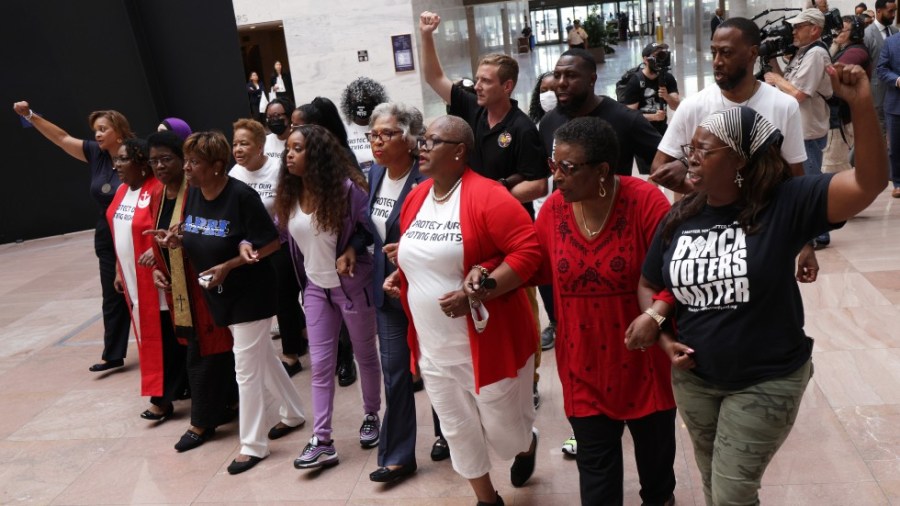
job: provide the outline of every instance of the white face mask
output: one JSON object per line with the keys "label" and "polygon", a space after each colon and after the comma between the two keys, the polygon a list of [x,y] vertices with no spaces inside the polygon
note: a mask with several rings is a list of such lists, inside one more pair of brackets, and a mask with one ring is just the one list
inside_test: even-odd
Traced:
{"label": "white face mask", "polygon": [[549,90],[544,92],[540,93],[540,103],[542,108],[545,112],[549,112],[557,106],[557,98],[554,91]]}

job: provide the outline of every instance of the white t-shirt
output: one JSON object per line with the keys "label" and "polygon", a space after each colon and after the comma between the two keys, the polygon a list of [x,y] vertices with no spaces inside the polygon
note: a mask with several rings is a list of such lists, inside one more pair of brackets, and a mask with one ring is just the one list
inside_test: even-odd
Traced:
{"label": "white t-shirt", "polygon": [[675,112],[659,145],[658,150],[677,159],[684,156],[680,146],[690,142],[698,125],[709,115],[715,112],[741,105],[745,105],[752,108],[778,128],[784,136],[781,152],[786,161],[791,164],[804,162],[806,158],[802,121],[797,100],[762,82],[757,91],[746,104],[732,102],[723,96],[719,87],[714,83],[709,85],[699,92],[684,99]]}
{"label": "white t-shirt", "polygon": [[318,230],[312,215],[304,213],[298,203],[295,208],[288,223],[288,230],[300,249],[304,257],[304,268],[308,279],[318,287],[328,289],[340,286],[340,280],[336,270],[336,259],[337,237],[333,232],[326,232]]}
{"label": "white t-shirt", "polygon": [[433,363],[444,366],[455,365],[472,361],[466,318],[449,318],[441,309],[438,299],[446,293],[461,289],[464,278],[462,237],[460,225],[460,195],[463,190],[459,187],[445,203],[439,204],[433,201],[434,192],[432,188],[413,222],[401,238],[398,251],[398,264],[405,274],[409,283],[407,298],[418,337],[420,353]]}
{"label": "white t-shirt", "polygon": [[405,176],[396,181],[390,178],[386,172],[376,193],[372,208],[371,219],[375,229],[382,241],[384,241],[386,236],[386,224],[387,220],[395,206],[405,184],[409,177],[410,172],[407,172]]}
{"label": "white t-shirt", "polygon": [[274,158],[280,161],[285,148],[286,141],[278,138],[274,133],[269,133],[266,137],[263,153],[270,158]]}
{"label": "white t-shirt", "polygon": [[115,248],[125,285],[131,301],[136,309],[138,303],[134,245],[132,231],[132,222],[141,189],[134,190],[128,189],[113,216],[113,227],[115,242]]}
{"label": "white t-shirt", "polygon": [[249,170],[243,166],[235,164],[228,174],[236,179],[243,182],[255,190],[259,195],[266,209],[270,216],[274,216],[275,194],[281,165],[281,161],[280,157],[269,157],[261,168],[254,171]]}
{"label": "white t-shirt", "polygon": [[371,146],[365,135],[369,130],[369,126],[362,126],[354,123],[344,124],[348,135],[348,143],[353,152],[364,175],[368,176],[369,170],[374,163],[374,156],[372,153]]}

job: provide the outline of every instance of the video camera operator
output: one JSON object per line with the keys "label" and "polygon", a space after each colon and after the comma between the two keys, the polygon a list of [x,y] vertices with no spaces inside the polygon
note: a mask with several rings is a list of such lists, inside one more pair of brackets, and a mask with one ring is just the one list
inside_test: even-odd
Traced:
{"label": "video camera operator", "polygon": [[624,91],[623,102],[628,108],[639,110],[643,115],[657,130],[661,135],[665,133],[667,125],[667,106],[676,111],[680,101],[677,84],[674,77],[669,71],[671,60],[668,44],[650,43],[642,51],[643,61],[640,71],[633,74]]}
{"label": "video camera operator", "polygon": [[[825,23],[825,15],[817,7],[802,10],[799,15],[786,21],[793,27],[794,44],[797,48],[797,52],[782,73],[777,61],[774,57],[768,61],[773,70],[765,74],[765,82],[776,86],[779,90],[799,101],[804,135],[804,144],[807,156],[804,166],[805,175],[820,174],[823,160],[823,151],[826,146],[830,123],[830,108],[827,101],[833,94],[831,81],[825,70],[832,62],[828,46],[821,40]],[[816,239],[816,246],[823,247],[830,243],[830,238],[826,233]]]}

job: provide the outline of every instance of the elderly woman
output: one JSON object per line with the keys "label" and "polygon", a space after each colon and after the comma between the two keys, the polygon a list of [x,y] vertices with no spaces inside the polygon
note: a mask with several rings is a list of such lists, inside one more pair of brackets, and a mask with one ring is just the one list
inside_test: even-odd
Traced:
{"label": "elderly woman", "polygon": [[576,118],[559,128],[554,135],[554,157],[549,161],[557,191],[544,203],[535,226],[544,256],[541,282],[552,282],[556,308],[565,308],[558,313],[556,354],[565,410],[578,444],[577,458],[582,505],[623,504],[623,462],[621,438],[626,425],[632,436],[641,487],[640,495],[644,504],[664,505],[674,503],[675,409],[667,355],[656,346],[645,352],[628,350],[623,343],[624,328],[651,303],[650,298],[638,299],[638,286],[642,264],[658,224],[670,207],[667,200],[656,187],[637,178],[620,176],[610,169],[618,158],[618,143],[611,125],[597,117]]}
{"label": "elderly woman", "polygon": [[143,233],[155,228],[150,195],[157,194],[160,187],[148,163],[149,153],[146,141],[127,138],[118,151],[113,163],[123,184],[119,187],[106,213],[112,233],[117,256],[116,290],[125,294],[129,304],[140,357],[142,395],[151,396],[151,407],[140,414],[143,419],[159,422],[165,421],[175,411],[173,402],[185,388],[185,349],[177,341],[173,332],[169,310],[164,296],[154,284],[152,271],[140,264],[140,256],[152,250],[153,238]]}
{"label": "elderly woman", "polygon": [[369,212],[374,231],[374,266],[373,285],[380,353],[386,401],[378,453],[378,469],[370,474],[370,480],[377,482],[390,482],[412,474],[417,468],[415,455],[416,433],[416,417],[413,379],[410,370],[409,350],[406,339],[409,322],[398,300],[385,296],[382,288],[385,278],[397,270],[387,257],[400,238],[399,217],[401,208],[411,190],[426,179],[419,172],[415,139],[423,132],[423,117],[417,109],[400,103],[385,103],[375,107],[371,117],[371,130],[367,134],[375,161],[369,173]]}
{"label": "elderly woman", "polygon": [[257,192],[241,182],[228,176],[225,170],[230,152],[227,140],[219,132],[200,132],[191,135],[184,144],[186,178],[192,187],[188,193],[179,237],[167,237],[169,241],[181,242],[193,268],[197,272],[216,325],[229,327],[234,339],[235,369],[240,401],[239,419],[241,446],[240,453],[228,467],[230,475],[248,471],[269,454],[264,426],[265,410],[264,388],[268,388],[281,402],[281,424],[294,429],[305,423],[300,398],[279,360],[275,356],[269,333],[276,307],[275,272],[267,257],[279,249],[278,233]]}
{"label": "elderly woman", "polygon": [[[188,451],[202,445],[214,435],[217,426],[231,420],[236,413],[232,406],[237,405],[238,395],[234,372],[233,340],[229,329],[215,326],[196,275],[184,254],[184,249],[154,248],[151,263],[155,284],[164,291],[171,316],[170,325],[178,341],[186,343],[186,365],[184,356],[180,367],[187,369],[187,379],[191,393],[190,427],[174,446],[178,452]],[[169,130],[149,135],[147,140],[149,147],[149,164],[162,187],[152,194],[151,209],[156,230],[166,230],[181,223],[188,187],[184,172],[183,142],[179,135]],[[164,354],[164,364],[169,367]]]}
{"label": "elderly woman", "polygon": [[[421,173],[432,178],[419,185],[406,199],[400,217],[400,238],[396,261],[400,269],[385,281],[385,290],[400,297],[411,324],[407,333],[413,364],[418,366],[449,446],[454,470],[469,481],[480,504],[504,504],[491,482],[488,445],[503,459],[516,458],[510,473],[513,486],[523,486],[533,473],[538,435],[532,425],[536,415],[532,398],[536,328],[525,293],[519,286],[534,274],[540,263],[541,255],[529,214],[503,186],[477,174],[466,166],[467,155],[474,147],[474,133],[465,121],[452,115],[436,118],[419,141]],[[494,288],[472,294],[472,309],[463,285],[466,278]]]}
{"label": "elderly woman", "polygon": [[100,282],[102,290],[102,309],[104,328],[104,348],[102,354],[102,362],[93,365],[88,369],[93,372],[100,372],[123,366],[128,344],[130,319],[127,301],[114,287],[116,272],[116,255],[111,233],[105,214],[120,183],[113,166],[113,159],[124,140],[134,137],[127,119],[117,111],[109,110],[92,112],[87,120],[94,133],[94,140],[74,138],[61,128],[33,112],[26,101],[14,103],[14,111],[32,124],[37,131],[72,157],[89,164],[90,170],[90,193],[98,205],[99,214],[95,229],[94,244],[95,252],[99,260]]}
{"label": "elderly woman", "polygon": [[323,127],[316,125],[301,125],[289,135],[285,163],[276,192],[276,215],[279,223],[289,231],[291,251],[297,272],[305,275],[302,281],[304,309],[308,317],[308,334],[312,373],[313,412],[315,421],[314,434],[294,463],[299,470],[336,465],[339,461],[332,437],[332,417],[334,404],[336,351],[341,324],[345,323],[357,355],[361,376],[363,419],[359,432],[359,443],[364,448],[373,448],[378,445],[380,434],[380,373],[375,338],[375,310],[372,301],[372,258],[366,247],[372,242],[367,207],[367,185],[350,156],[340,148],[334,136]]}
{"label": "elderly woman", "polygon": [[[281,157],[269,157],[264,153],[265,133],[263,126],[259,122],[249,119],[241,119],[233,124],[233,155],[236,163],[229,172],[230,176],[248,185],[258,193],[268,213],[274,220],[275,192],[281,167]],[[300,289],[294,273],[286,237],[282,236],[280,249],[272,254],[270,258],[276,273],[278,296],[277,310],[276,314],[283,352],[282,362],[289,375],[293,376],[303,369],[298,357],[307,352],[307,341],[303,334],[305,327],[304,314],[299,302]]]}
{"label": "elderly woman", "polygon": [[[689,164],[688,175],[697,191],[677,203],[658,230],[644,263],[642,283],[652,292],[664,286],[675,296],[676,342],[664,334],[661,343],[673,362],[672,376],[675,398],[692,441],[707,504],[759,504],[758,491],[766,467],[791,430],[812,371],[812,341],[803,331],[803,305],[791,264],[807,238],[829,231],[866,208],[884,188],[887,180],[887,155],[863,68],[838,63],[828,69],[835,92],[849,104],[857,137],[856,169],[833,174],[791,177],[789,166],[780,154],[781,132],[751,108],[739,107],[717,112],[703,121],[684,150]],[[642,315],[635,322],[653,326],[649,316]]]}

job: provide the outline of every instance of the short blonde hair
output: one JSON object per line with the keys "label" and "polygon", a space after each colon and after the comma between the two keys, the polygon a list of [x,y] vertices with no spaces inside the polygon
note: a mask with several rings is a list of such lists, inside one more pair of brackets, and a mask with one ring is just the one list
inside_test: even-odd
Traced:
{"label": "short blonde hair", "polygon": [[183,148],[185,158],[190,155],[195,155],[210,163],[223,162],[223,167],[227,165],[231,152],[230,146],[224,134],[218,131],[195,132],[186,139]]}
{"label": "short blonde hair", "polygon": [[253,119],[243,118],[233,123],[233,130],[236,131],[240,129],[246,130],[251,133],[253,140],[261,147],[265,145],[266,134],[263,125],[259,122]]}
{"label": "short blonde hair", "polygon": [[515,88],[519,73],[519,66],[516,60],[508,55],[499,53],[494,53],[483,56],[478,62],[478,66],[485,65],[494,65],[498,67],[498,74],[501,84],[512,79]]}

